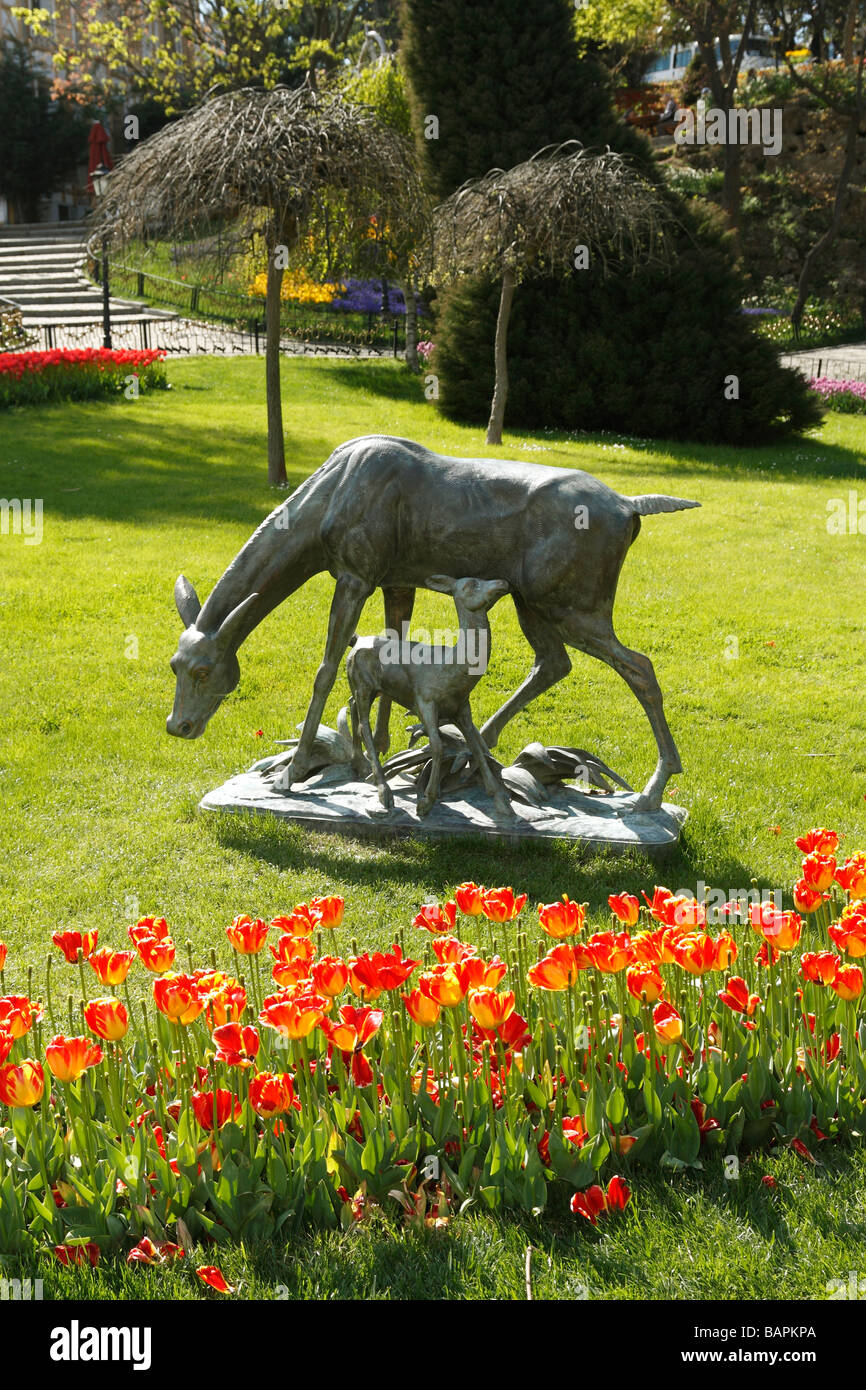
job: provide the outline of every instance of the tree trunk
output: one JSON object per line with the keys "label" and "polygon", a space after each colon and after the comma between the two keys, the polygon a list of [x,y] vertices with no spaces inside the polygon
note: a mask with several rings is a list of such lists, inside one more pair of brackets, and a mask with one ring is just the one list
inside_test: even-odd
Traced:
{"label": "tree trunk", "polygon": [[401,287],[403,291],[406,308],[406,330],[405,359],[407,367],[414,372],[421,370],[417,352],[418,334],[418,318],[414,284],[411,276],[407,276]]}
{"label": "tree trunk", "polygon": [[800,325],[807,300],[812,270],[816,260],[835,240],[840,227],[856,159],[859,123],[862,118],[862,111],[858,109],[850,118],[846,135],[844,160],[837,182],[832,215],[828,228],[807,253],[799,276],[797,299],[791,315],[791,320],[795,336],[799,336]]}
{"label": "tree trunk", "polygon": [[516,280],[514,268],[507,265],[503,271],[501,291],[495,338],[495,385],[486,437],[486,444],[501,444],[505,410],[509,386],[507,356],[507,336]]}
{"label": "tree trunk", "polygon": [[284,486],[287,482],[285,463],[280,377],[280,294],[284,271],[282,267],[276,265],[275,247],[271,246],[268,251],[266,302],[266,384],[268,439],[268,481],[271,486]]}
{"label": "tree trunk", "polygon": [[842,42],[842,50],[843,62],[847,65],[854,65],[854,39],[858,5],[856,0],[850,0],[843,27]]}

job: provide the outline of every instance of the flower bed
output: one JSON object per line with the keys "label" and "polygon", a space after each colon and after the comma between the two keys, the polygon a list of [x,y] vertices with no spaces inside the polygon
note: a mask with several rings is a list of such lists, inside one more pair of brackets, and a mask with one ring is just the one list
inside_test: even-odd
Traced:
{"label": "flower bed", "polygon": [[866,414],[866,381],[839,380],[823,377],[810,379],[811,387],[819,396],[825,408],[842,413]]}
{"label": "flower bed", "polygon": [[[658,886],[643,906],[629,894],[610,895],[610,924],[590,933],[586,907],[566,898],[538,907],[535,928],[523,924],[526,896],[462,883],[449,901],[420,908],[410,956],[402,939],[386,952],[348,950],[341,897],[315,899],[270,922],[239,915],[227,929],[234,974],[216,967],[179,969],[166,920],[146,917],[129,929],[131,950],[98,947],[97,932],[57,931],[51,940],[68,962],[64,1005],[49,956],[43,1000],[6,991],[6,948],[0,944],[0,1100],[7,1108],[0,1130],[0,1254],[52,1249],[63,1262],[97,1261],[102,1250],[124,1251],[131,1264],[183,1259],[195,1242],[286,1237],[305,1220],[349,1227],[383,1206],[414,1224],[441,1225],[469,1204],[540,1212],[552,1197],[589,1228],[627,1205],[646,1165],[674,1172],[770,1143],[787,1145],[808,1162],[819,1144],[862,1137],[866,1042],[859,1012],[866,947],[866,854],[836,862],[837,835],[822,828],[796,841],[805,856],[789,910],[745,897],[716,909]],[[135,1008],[126,992],[130,969],[151,971],[150,1003]],[[473,921],[486,949],[459,939]],[[220,1288],[217,1266],[196,1270],[203,1281]]]}
{"label": "flower bed", "polygon": [[168,387],[163,362],[166,354],[160,350],[109,350],[104,349],[28,351],[0,353],[0,407],[68,399],[89,399],[123,393],[132,386],[131,378],[136,377],[138,391]]}

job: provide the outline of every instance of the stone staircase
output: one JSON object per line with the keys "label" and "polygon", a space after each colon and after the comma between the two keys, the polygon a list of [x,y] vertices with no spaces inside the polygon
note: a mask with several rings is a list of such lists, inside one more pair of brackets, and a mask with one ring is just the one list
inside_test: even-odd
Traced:
{"label": "stone staircase", "polygon": [[[80,223],[0,225],[0,301],[20,309],[24,328],[30,330],[94,324],[102,321],[102,291],[85,276],[82,269],[86,254],[86,232]],[[110,297],[111,325],[143,323],[176,318],[173,314],[134,301]]]}

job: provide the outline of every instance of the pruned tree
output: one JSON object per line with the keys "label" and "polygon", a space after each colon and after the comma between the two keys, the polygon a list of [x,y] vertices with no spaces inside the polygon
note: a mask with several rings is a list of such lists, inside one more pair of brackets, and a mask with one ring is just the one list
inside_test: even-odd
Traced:
{"label": "pruned tree", "polygon": [[609,149],[599,154],[586,149],[577,140],[540,150],[531,159],[506,171],[495,169],[481,178],[469,181],[434,210],[434,278],[443,284],[464,275],[495,274],[502,280],[495,338],[495,383],[486,438],[488,444],[501,444],[508,389],[507,334],[516,284],[529,276],[566,274],[589,268],[592,261],[605,274],[614,267],[630,269],[669,258],[667,227],[672,218],[660,192],[625,158]]}
{"label": "pruned tree", "polygon": [[266,368],[269,483],[281,486],[286,480],[279,370],[281,284],[290,256],[322,200],[335,193],[343,217],[353,226],[374,216],[384,224],[405,225],[424,206],[411,143],[358,105],[351,105],[334,93],[321,94],[309,84],[294,90],[279,87],[267,92],[247,88],[211,98],[139,145],[121,161],[98,208],[96,229],[116,242],[150,232],[180,238],[206,223],[233,217],[264,236],[267,253],[266,323]]}

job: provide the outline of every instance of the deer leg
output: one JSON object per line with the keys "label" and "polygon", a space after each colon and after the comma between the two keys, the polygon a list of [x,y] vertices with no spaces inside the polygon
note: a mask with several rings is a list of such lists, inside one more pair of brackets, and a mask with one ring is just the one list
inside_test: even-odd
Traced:
{"label": "deer leg", "polygon": [[562,638],[552,622],[527,606],[515,596],[515,606],[521,629],[534,651],[535,659],[531,672],[519,687],[490,719],[480,729],[481,736],[489,748],[495,747],[504,726],[536,697],[563,679],[571,670],[571,663]]}
{"label": "deer leg", "polygon": [[662,694],[650,659],[642,653],[627,648],[616,638],[609,620],[591,622],[579,615],[562,623],[561,630],[569,644],[607,663],[624,679],[644,709],[655,737],[658,749],[658,760],[655,770],[633,805],[639,811],[660,809],[666,784],[671,776],[682,771],[682,764],[664,713]]}
{"label": "deer leg", "polygon": [[431,770],[425,789],[419,796],[417,804],[417,812],[420,817],[426,816],[439,797],[443,746],[438,724],[438,711],[432,702],[418,698],[416,706],[417,711],[428,738],[431,755]]}
{"label": "deer leg", "polygon": [[370,762],[378,790],[380,803],[387,810],[393,809],[393,794],[384,775],[376,748],[370,724],[370,712],[374,696],[372,692],[366,690],[355,692],[354,698],[355,710],[355,721],[353,721],[353,731],[359,730]]}
{"label": "deer leg", "polygon": [[457,714],[455,720],[476,760],[484,788],[492,800],[499,819],[511,819],[513,815],[511,804],[504,787],[491,770],[487,757],[488,750],[473,720],[468,701]]}
{"label": "deer leg", "polygon": [[309,772],[311,751],[327,699],[335,681],[341,660],[355,631],[365,602],[375,587],[355,576],[343,574],[338,578],[330,610],[325,652],[314,681],[313,694],[306,714],[300,739],[290,762],[280,775],[279,784],[285,790],[294,783],[303,781]]}
{"label": "deer leg", "polygon": [[[383,590],[386,628],[402,639],[404,623],[408,624],[411,618],[415,599],[415,588],[394,588],[388,587]],[[390,746],[390,738],[389,727],[392,704],[391,697],[380,693],[377,711],[374,739],[377,751],[381,757],[386,754]]]}

